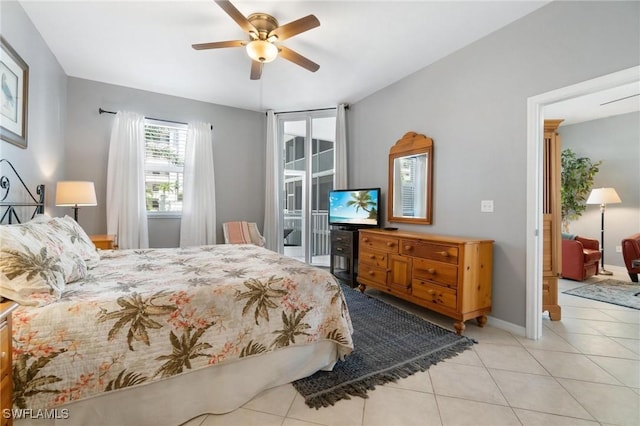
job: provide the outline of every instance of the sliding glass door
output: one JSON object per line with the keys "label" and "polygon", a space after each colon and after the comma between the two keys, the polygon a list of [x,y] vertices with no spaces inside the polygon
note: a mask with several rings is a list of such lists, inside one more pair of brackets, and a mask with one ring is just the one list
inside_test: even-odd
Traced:
{"label": "sliding glass door", "polygon": [[329,260],[330,239],[327,214],[328,208],[328,193],[333,187],[334,165],[335,109],[327,111],[278,115],[278,138],[282,152],[283,161],[281,168],[283,199],[280,222],[283,226],[284,247],[283,254],[317,266],[328,266]]}

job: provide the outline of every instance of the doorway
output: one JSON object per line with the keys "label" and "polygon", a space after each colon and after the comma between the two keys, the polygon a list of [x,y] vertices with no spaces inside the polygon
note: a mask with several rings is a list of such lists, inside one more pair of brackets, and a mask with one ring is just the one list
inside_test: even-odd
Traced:
{"label": "doorway", "polygon": [[330,236],[328,222],[328,193],[333,188],[334,166],[334,151],[336,116],[336,109],[332,110],[278,115],[278,140],[284,157],[281,172],[283,185],[282,190],[283,198],[280,222],[283,226],[283,246],[281,252],[285,255],[316,266],[329,266]]}
{"label": "doorway", "polygon": [[538,340],[542,335],[542,222],[543,184],[542,180],[543,154],[543,135],[544,107],[558,102],[639,81],[640,66],[624,70],[528,98],[527,104],[527,216],[526,233],[527,237],[526,258],[526,317],[525,332],[527,338]]}

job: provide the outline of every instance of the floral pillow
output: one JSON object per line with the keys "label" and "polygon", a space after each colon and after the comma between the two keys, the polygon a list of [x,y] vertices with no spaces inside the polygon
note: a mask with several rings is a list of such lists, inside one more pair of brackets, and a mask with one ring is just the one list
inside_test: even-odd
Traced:
{"label": "floral pillow", "polygon": [[83,278],[87,275],[87,265],[81,256],[69,248],[65,242],[63,236],[58,233],[57,229],[51,226],[50,220],[33,220],[23,225],[16,225],[23,228],[23,233],[31,233],[33,237],[45,244],[51,253],[59,256],[62,263],[65,283],[70,283]]}
{"label": "floral pillow", "polygon": [[89,237],[78,223],[72,217],[66,216],[62,218],[53,218],[47,223],[56,230],[58,236],[64,243],[66,248],[80,256],[85,262],[89,269],[95,267],[99,263],[100,257],[95,246]]}
{"label": "floral pillow", "polygon": [[0,295],[24,305],[44,306],[60,298],[65,286],[65,269],[58,251],[49,245],[48,237],[40,238],[26,226],[18,225],[2,225],[0,229]]}

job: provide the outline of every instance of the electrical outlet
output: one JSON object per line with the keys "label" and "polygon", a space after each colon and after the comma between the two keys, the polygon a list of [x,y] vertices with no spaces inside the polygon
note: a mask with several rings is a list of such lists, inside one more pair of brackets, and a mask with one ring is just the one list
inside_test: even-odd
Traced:
{"label": "electrical outlet", "polygon": [[494,212],[494,201],[492,200],[481,200],[481,212]]}
{"label": "electrical outlet", "polygon": [[622,253],[622,246],[616,246],[615,249],[616,253]]}

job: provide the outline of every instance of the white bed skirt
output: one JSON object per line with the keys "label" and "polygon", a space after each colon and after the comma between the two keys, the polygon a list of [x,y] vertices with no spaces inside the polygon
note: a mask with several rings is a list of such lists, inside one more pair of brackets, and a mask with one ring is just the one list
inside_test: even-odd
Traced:
{"label": "white bed skirt", "polygon": [[155,426],[159,425],[176,426],[203,414],[222,414],[235,410],[263,391],[310,375],[319,370],[331,370],[338,358],[338,347],[333,341],[321,341],[311,345],[291,347],[262,355],[205,368],[156,382],[127,389],[112,391],[93,397],[56,407],[56,411],[50,414],[68,418],[49,419],[35,418],[24,418],[15,422],[15,426],[73,425],[112,426],[116,425]]}

